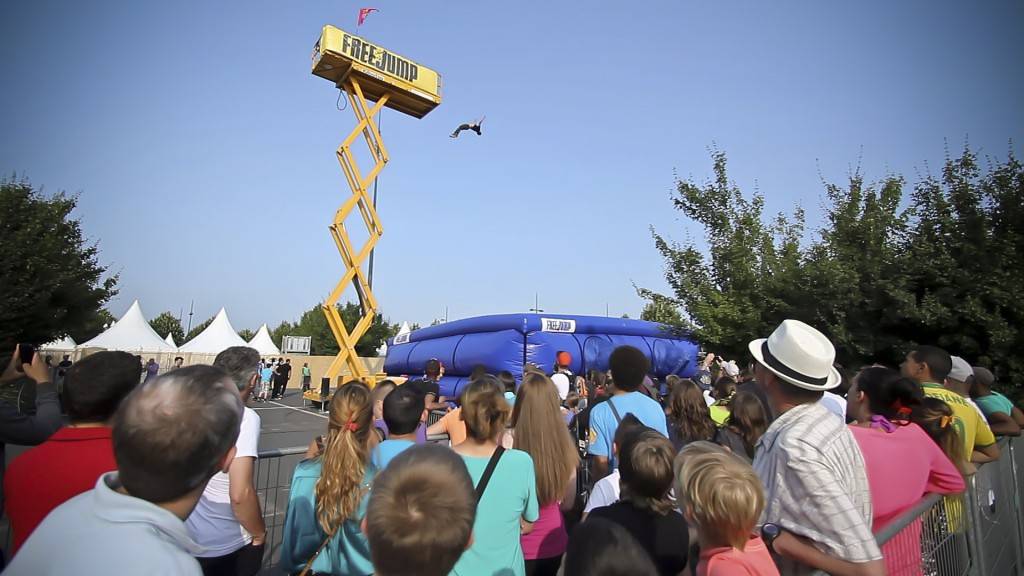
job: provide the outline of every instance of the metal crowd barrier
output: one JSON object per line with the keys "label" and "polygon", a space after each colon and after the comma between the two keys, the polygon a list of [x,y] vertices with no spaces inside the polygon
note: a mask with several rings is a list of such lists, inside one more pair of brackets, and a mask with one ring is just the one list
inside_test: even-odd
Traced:
{"label": "metal crowd barrier", "polygon": [[[278,574],[276,568],[278,564],[288,503],[291,478],[295,467],[304,457],[308,446],[298,446],[289,448],[259,451],[254,473],[254,482],[267,530],[267,536],[261,574]],[[428,442],[447,443],[450,438],[445,434],[427,436]]]}
{"label": "metal crowd barrier", "polygon": [[875,535],[881,547],[890,576],[918,575],[935,576],[1024,576],[1024,466],[1024,437],[999,438],[1001,456],[997,461],[979,466],[976,474],[967,479],[967,490],[961,495],[946,497],[930,494]]}
{"label": "metal crowd barrier", "polygon": [[282,449],[260,451],[256,463],[254,474],[255,485],[267,530],[262,573],[271,574],[278,563],[288,502],[290,485],[294,468],[304,457],[307,450],[306,445]]}

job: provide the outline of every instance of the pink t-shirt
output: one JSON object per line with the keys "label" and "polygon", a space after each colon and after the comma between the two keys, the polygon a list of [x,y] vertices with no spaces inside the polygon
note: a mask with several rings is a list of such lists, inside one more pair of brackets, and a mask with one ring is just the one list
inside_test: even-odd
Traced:
{"label": "pink t-shirt", "polygon": [[531,560],[555,557],[564,553],[567,547],[568,537],[564,524],[564,520],[557,501],[540,506],[539,516],[530,533],[521,536],[521,545],[525,560]]}
{"label": "pink t-shirt", "polygon": [[702,550],[697,567],[697,576],[779,576],[779,572],[766,546],[760,537],[754,536],[747,543],[742,552],[732,547],[724,547]]}
{"label": "pink t-shirt", "polygon": [[914,505],[927,493],[949,494],[962,492],[965,488],[963,477],[954,465],[928,435],[918,425],[912,424],[897,425],[891,433],[879,428],[871,428],[855,425],[849,426],[859,446],[865,462],[873,506],[873,531],[878,532],[900,514]]}
{"label": "pink t-shirt", "polygon": [[[920,427],[913,423],[898,426],[891,432],[876,427],[870,428],[854,425],[849,426],[864,457],[873,505],[873,531],[877,533],[901,514],[919,501],[927,493],[949,494],[962,492],[965,488],[964,479],[953,463]],[[901,533],[881,547],[889,576],[905,576],[921,574],[920,563],[920,520],[907,525]]]}

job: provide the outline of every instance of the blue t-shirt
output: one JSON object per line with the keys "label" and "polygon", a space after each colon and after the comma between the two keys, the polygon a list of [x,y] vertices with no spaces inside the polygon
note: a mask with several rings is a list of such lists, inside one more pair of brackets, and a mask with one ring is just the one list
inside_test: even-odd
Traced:
{"label": "blue t-shirt", "polygon": [[263,382],[270,382],[272,374],[272,370],[270,367],[266,367],[261,370],[261,378]]}
{"label": "blue t-shirt", "polygon": [[613,441],[618,424],[610,406],[613,402],[620,417],[624,417],[628,414],[632,414],[645,425],[656,430],[667,437],[668,435],[664,410],[659,403],[639,392],[633,392],[616,395],[596,406],[591,410],[588,452],[593,455],[611,458]]}
{"label": "blue t-shirt", "polygon": [[[316,517],[315,486],[321,475],[321,457],[297,463],[293,474],[284,526],[279,563],[286,573],[292,574],[301,572],[309,558],[313,556],[326,537]],[[374,574],[367,538],[359,526],[365,514],[374,471],[371,465],[366,467],[363,482],[359,489],[363,494],[358,508],[353,516],[343,521],[329,543],[316,558],[312,565],[312,571],[337,576],[358,576]]]}
{"label": "blue t-shirt", "polygon": [[507,400],[510,406],[514,407],[514,405],[516,400],[516,396],[513,392],[506,391],[504,394],[505,399]]}
{"label": "blue t-shirt", "polygon": [[375,447],[371,455],[371,460],[376,471],[383,471],[391,460],[403,451],[415,445],[412,441],[400,439],[390,440],[383,441]]}
{"label": "blue t-shirt", "polygon": [[974,398],[975,403],[977,404],[986,418],[995,413],[1003,413],[1011,416],[1014,405],[1010,400],[998,392],[992,391],[990,395]]}
{"label": "blue t-shirt", "polygon": [[[520,517],[531,523],[538,519],[539,509],[536,493],[535,473],[532,458],[525,452],[513,449],[504,452],[479,503],[473,530],[473,545],[462,554],[449,576],[469,576],[499,574],[503,576],[523,576],[525,572],[525,563],[520,541]],[[474,485],[478,484],[489,461],[490,457],[470,457],[462,455],[462,459],[466,464]]]}

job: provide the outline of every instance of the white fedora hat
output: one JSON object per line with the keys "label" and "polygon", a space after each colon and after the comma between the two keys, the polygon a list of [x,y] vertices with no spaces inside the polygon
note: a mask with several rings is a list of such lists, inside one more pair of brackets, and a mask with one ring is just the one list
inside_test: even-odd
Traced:
{"label": "white fedora hat", "polygon": [[780,324],[767,339],[758,339],[750,342],[748,347],[755,360],[786,382],[807,390],[822,391],[834,388],[840,383],[840,375],[834,367],[835,350],[833,345],[826,336],[814,328],[800,321],[787,319]]}

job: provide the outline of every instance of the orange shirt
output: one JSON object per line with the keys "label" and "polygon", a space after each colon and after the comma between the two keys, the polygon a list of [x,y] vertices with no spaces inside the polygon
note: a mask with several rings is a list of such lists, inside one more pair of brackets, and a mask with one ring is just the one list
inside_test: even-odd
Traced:
{"label": "orange shirt", "polygon": [[465,423],[461,419],[461,407],[449,412],[438,421],[445,433],[447,433],[450,439],[451,446],[455,446],[465,441],[467,436]]}
{"label": "orange shirt", "polygon": [[730,547],[713,548],[706,550],[702,550],[697,568],[697,576],[779,576],[779,572],[766,546],[760,537],[754,536],[747,543],[743,551]]}

